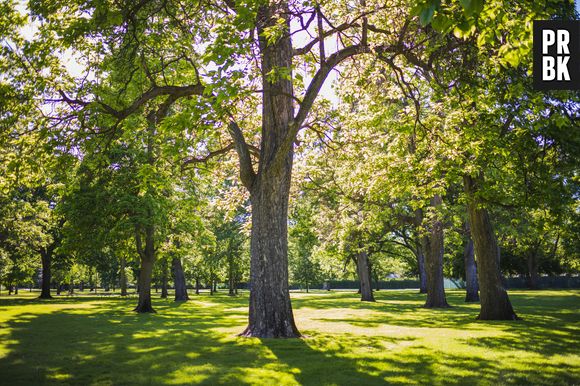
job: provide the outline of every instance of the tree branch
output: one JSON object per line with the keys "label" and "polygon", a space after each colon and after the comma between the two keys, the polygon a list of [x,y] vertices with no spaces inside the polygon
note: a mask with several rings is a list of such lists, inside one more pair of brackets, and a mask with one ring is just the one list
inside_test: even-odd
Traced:
{"label": "tree branch", "polygon": [[228,125],[228,130],[234,142],[235,149],[239,157],[240,165],[240,179],[246,188],[251,191],[256,175],[252,163],[250,152],[250,147],[246,142],[242,132],[237,123],[232,119]]}

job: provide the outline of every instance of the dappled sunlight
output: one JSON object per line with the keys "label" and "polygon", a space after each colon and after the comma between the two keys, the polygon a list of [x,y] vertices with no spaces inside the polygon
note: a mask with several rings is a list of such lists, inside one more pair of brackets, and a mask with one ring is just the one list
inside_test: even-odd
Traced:
{"label": "dappled sunlight", "polygon": [[448,291],[451,309],[433,310],[421,308],[425,296],[409,291],[379,291],[376,303],[362,303],[355,292],[330,292],[307,294],[292,294],[296,321],[305,338],[276,340],[237,337],[247,323],[247,294],[235,298],[220,294],[195,297],[189,302],[177,304],[169,300],[155,299],[156,314],[140,315],[131,311],[135,299],[78,297],[42,302],[31,299],[0,299],[1,322],[0,337],[0,373],[14,385],[30,385],[44,382],[54,384],[158,384],[183,385],[195,383],[218,384],[402,384],[464,385],[469,384],[533,384],[550,386],[572,384],[580,379],[580,358],[577,351],[579,336],[578,315],[578,291],[514,292],[510,294],[516,308],[525,319],[515,322],[477,322],[478,304],[464,304],[462,291]]}

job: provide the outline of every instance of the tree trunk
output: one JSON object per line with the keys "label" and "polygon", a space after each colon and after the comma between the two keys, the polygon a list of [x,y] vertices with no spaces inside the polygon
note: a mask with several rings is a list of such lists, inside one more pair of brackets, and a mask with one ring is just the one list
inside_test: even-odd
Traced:
{"label": "tree trunk", "polygon": [[186,282],[184,273],[180,258],[174,257],[172,260],[172,270],[174,282],[175,292],[175,296],[174,301],[185,301],[189,300],[187,292]]}
{"label": "tree trunk", "polygon": [[374,302],[375,300],[373,294],[370,273],[368,256],[366,252],[362,251],[357,254],[357,272],[359,277],[360,287],[361,301],[365,301]]}
{"label": "tree trunk", "polygon": [[235,277],[234,264],[234,260],[232,256],[230,256],[232,255],[228,256],[228,280],[229,296],[234,296],[235,294],[235,289],[234,291],[235,285]]}
{"label": "tree trunk", "polygon": [[60,295],[61,293],[62,286],[61,283],[57,283],[56,290],[56,295]]}
{"label": "tree trunk", "polygon": [[[467,234],[467,241],[464,248],[464,262],[465,266],[466,286],[466,295],[465,302],[479,302],[479,289],[477,275],[477,268],[476,263],[474,257],[474,245],[470,233]],[[466,230],[469,232],[469,228]]]}
{"label": "tree trunk", "polygon": [[[293,158],[292,142],[288,142],[290,129],[294,116],[292,76],[292,44],[290,34],[284,33],[276,42],[267,42],[264,32],[266,28],[278,25],[281,19],[285,23],[286,31],[290,31],[289,12],[287,2],[273,2],[260,8],[256,19],[261,57],[262,85],[262,132],[258,173],[254,175],[249,186],[252,212],[250,279],[251,288],[249,310],[249,323],[242,336],[266,338],[290,338],[300,336],[295,324],[291,304],[288,283],[288,259],[287,236],[288,204]],[[284,145],[290,143],[289,149]]]}
{"label": "tree trunk", "polygon": [[41,251],[42,274],[41,289],[41,293],[39,297],[41,299],[51,299],[52,297],[50,293],[51,275],[51,253],[49,249]]}
{"label": "tree trunk", "polygon": [[199,279],[197,276],[195,279],[195,291],[196,295],[199,295],[200,291],[199,290],[200,286]]}
{"label": "tree trunk", "polygon": [[[443,263],[444,249],[444,243],[443,222],[441,221],[440,214],[436,213],[430,225],[429,235],[424,236],[424,240],[426,255],[427,291],[427,299],[424,308],[445,308],[449,306],[446,300],[444,288]],[[431,200],[430,205],[437,211],[442,204],[442,199],[440,195],[435,195]]]}
{"label": "tree trunk", "polygon": [[423,248],[419,247],[417,251],[417,259],[419,274],[420,293],[427,293],[427,274],[425,268],[425,256],[423,250]]}
{"label": "tree trunk", "polygon": [[162,273],[161,294],[161,298],[166,299],[168,296],[168,262],[167,258],[166,258],[162,260]]}
{"label": "tree trunk", "polygon": [[242,336],[282,338],[298,337],[300,335],[295,325],[290,299],[288,283],[287,234],[287,217],[290,174],[290,168],[286,167],[277,174],[257,181],[252,193],[252,216],[250,292],[249,324]]}
{"label": "tree trunk", "polygon": [[537,248],[532,249],[534,250],[528,252],[527,259],[528,274],[527,279],[527,285],[529,289],[539,289],[539,264],[537,252]]}
{"label": "tree trunk", "polygon": [[19,291],[18,285],[17,283],[14,287],[14,294],[17,295],[18,295],[18,289]]}
{"label": "tree trunk", "polygon": [[[414,249],[417,260],[419,275],[419,281],[420,289],[419,293],[427,293],[427,275],[425,265],[425,250],[424,246],[423,237],[419,236],[419,243],[414,238],[415,247]],[[416,234],[420,235],[420,229],[422,225],[423,219],[423,211],[420,207],[414,211],[414,218],[413,225],[414,225]]]}
{"label": "tree trunk", "polygon": [[151,285],[153,268],[155,260],[154,237],[154,230],[153,226],[148,226],[146,229],[146,237],[144,250],[140,247],[141,242],[139,234],[137,237],[138,250],[141,250],[141,264],[139,276],[139,295],[138,304],[134,310],[139,313],[154,313],[155,311],[152,306],[151,297]]}
{"label": "tree trunk", "polygon": [[121,296],[127,296],[127,278],[125,270],[126,270],[126,260],[124,256],[122,256],[120,262],[120,280]]}
{"label": "tree trunk", "polygon": [[519,319],[514,311],[502,281],[500,266],[500,251],[487,210],[483,207],[477,198],[478,186],[471,176],[465,175],[464,180],[464,188],[468,198],[468,212],[475,252],[478,264],[478,274],[480,290],[481,309],[478,319],[485,320],[514,320]]}

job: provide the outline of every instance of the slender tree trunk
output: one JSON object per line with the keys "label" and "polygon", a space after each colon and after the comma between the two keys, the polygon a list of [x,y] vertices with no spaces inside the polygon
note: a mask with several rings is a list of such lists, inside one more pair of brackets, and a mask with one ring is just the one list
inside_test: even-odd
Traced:
{"label": "slender tree trunk", "polygon": [[528,269],[527,284],[528,288],[533,289],[539,289],[539,264],[537,252],[537,248],[532,249],[534,250],[528,252],[527,257],[527,265]]}
{"label": "slender tree trunk", "polygon": [[485,320],[514,320],[518,319],[514,311],[502,281],[500,266],[500,251],[488,212],[481,204],[477,198],[477,192],[478,188],[475,180],[467,174],[464,178],[464,186],[468,199],[468,212],[475,253],[477,257],[481,307],[478,319]]}
{"label": "slender tree trunk", "polygon": [[425,267],[425,256],[423,250],[423,248],[419,247],[417,252],[417,259],[419,274],[420,293],[427,293],[427,275]]}
{"label": "slender tree trunk", "polygon": [[[477,275],[477,268],[474,256],[474,244],[472,239],[470,233],[467,233],[467,241],[464,247],[464,258],[466,281],[466,295],[465,302],[479,302],[479,289]],[[467,226],[467,232],[469,232],[469,228]]]}
{"label": "slender tree trunk", "polygon": [[19,291],[18,285],[17,283],[14,287],[14,294],[17,295],[18,295],[18,289]]}
{"label": "slender tree trunk", "polygon": [[41,291],[39,298],[44,299],[51,299],[52,297],[50,293],[51,275],[51,259],[52,255],[50,250],[42,250],[41,253],[42,272]]}
{"label": "slender tree trunk", "polygon": [[[444,242],[443,223],[438,213],[436,213],[430,225],[429,235],[424,237],[425,241],[426,261],[427,285],[427,299],[424,307],[429,308],[445,308],[449,306],[446,300],[444,288],[443,263],[444,249]],[[436,211],[442,204],[442,199],[440,195],[435,195],[431,200],[431,205]]]}
{"label": "slender tree trunk", "polygon": [[174,282],[175,292],[175,301],[185,301],[189,300],[184,272],[180,259],[175,256],[172,260],[172,270]]}
{"label": "slender tree trunk", "polygon": [[127,296],[127,278],[125,270],[126,270],[126,260],[124,256],[122,256],[120,260],[120,280],[121,296]]}
{"label": "slender tree trunk", "polygon": [[[151,297],[151,287],[153,267],[155,260],[154,237],[154,230],[153,226],[147,226],[146,231],[145,250],[141,250],[141,246],[137,247],[141,252],[141,267],[139,277],[139,295],[138,304],[134,310],[139,313],[154,313],[155,311],[152,306]],[[137,244],[141,245],[140,236],[137,236]]]}
{"label": "slender tree trunk", "polygon": [[374,302],[375,300],[373,294],[370,273],[368,256],[366,252],[362,251],[357,254],[357,271],[359,278],[360,287],[361,301],[365,301]]}
{"label": "slender tree trunk", "polygon": [[199,281],[199,277],[196,277],[195,280],[195,294],[198,295],[199,295],[200,291],[199,292],[200,285]]}
{"label": "slender tree trunk", "polygon": [[228,261],[228,280],[229,296],[234,296],[235,294],[235,289],[234,291],[235,283],[235,276],[234,265],[234,261],[232,256],[229,256]]}
{"label": "slender tree trunk", "polygon": [[[419,279],[420,289],[419,293],[427,293],[427,275],[425,265],[425,250],[424,246],[423,237],[420,236],[420,241],[418,242],[414,238],[415,246],[415,251],[417,259],[418,268],[419,274]],[[419,208],[415,210],[414,217],[414,225],[416,234],[419,235],[420,234],[419,230],[422,224],[423,220],[423,210]],[[414,149],[414,145],[412,148]]]}
{"label": "slender tree trunk", "polygon": [[161,298],[166,299],[168,296],[168,262],[167,258],[166,258],[162,260],[162,273],[161,294]]}
{"label": "slender tree trunk", "polygon": [[84,281],[81,281],[79,286],[79,290],[80,292],[84,292]]}

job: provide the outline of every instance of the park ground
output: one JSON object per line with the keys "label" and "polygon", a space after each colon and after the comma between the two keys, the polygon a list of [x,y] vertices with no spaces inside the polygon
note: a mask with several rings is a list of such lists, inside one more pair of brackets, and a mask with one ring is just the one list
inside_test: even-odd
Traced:
{"label": "park ground", "polygon": [[379,291],[376,303],[361,303],[355,292],[292,293],[293,303],[298,327],[304,335],[303,339],[276,340],[236,337],[245,325],[247,314],[247,292],[236,298],[219,293],[215,295],[201,294],[184,304],[156,298],[154,305],[158,314],[138,315],[131,311],[135,299],[99,296],[59,297],[51,301],[36,300],[33,293],[22,293],[17,297],[0,296],[0,385],[115,385],[260,384],[363,385],[384,384],[407,385],[580,385],[580,290],[545,291],[511,291],[510,296],[521,321],[483,322],[475,320],[480,305],[464,303],[462,291],[449,291],[447,296],[453,308],[434,310],[421,308],[425,298],[414,291]]}

